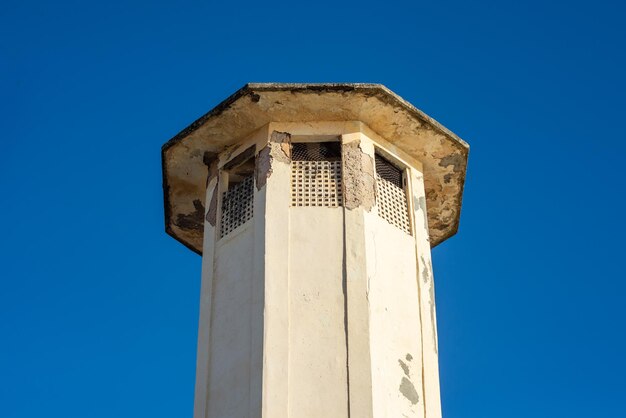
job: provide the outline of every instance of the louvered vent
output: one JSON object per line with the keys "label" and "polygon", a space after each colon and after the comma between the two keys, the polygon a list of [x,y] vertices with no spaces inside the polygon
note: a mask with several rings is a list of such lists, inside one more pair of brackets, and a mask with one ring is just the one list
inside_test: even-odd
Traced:
{"label": "louvered vent", "polygon": [[292,195],[291,206],[318,206],[335,207],[342,206],[342,194],[341,151],[340,142],[323,142],[319,143],[293,143],[292,148],[292,173],[291,177]]}
{"label": "louvered vent", "polygon": [[404,171],[376,153],[375,157],[377,188],[377,210],[379,216],[410,235],[410,224],[408,214],[407,198],[403,183],[403,172]]}

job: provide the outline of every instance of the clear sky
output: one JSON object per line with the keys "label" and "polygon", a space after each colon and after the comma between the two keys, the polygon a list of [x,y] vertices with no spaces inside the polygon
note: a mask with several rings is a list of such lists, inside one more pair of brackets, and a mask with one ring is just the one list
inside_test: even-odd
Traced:
{"label": "clear sky", "polygon": [[293,2],[86,1],[5,1],[0,8],[0,311],[0,416],[7,418],[40,417],[192,417],[201,258],[164,233],[160,157],[160,145],[247,82],[381,82],[466,140],[471,147],[459,234],[433,250],[439,327],[442,403],[445,418],[626,417],[626,323],[624,257],[625,214],[626,10],[623,1],[524,1]]}

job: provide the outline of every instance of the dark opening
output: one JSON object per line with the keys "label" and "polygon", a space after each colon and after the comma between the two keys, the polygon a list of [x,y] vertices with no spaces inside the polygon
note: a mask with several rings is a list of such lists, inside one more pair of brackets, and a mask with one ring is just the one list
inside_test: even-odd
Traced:
{"label": "dark opening", "polygon": [[375,159],[376,171],[377,175],[398,187],[403,189],[403,170],[397,167],[392,163],[383,157],[375,153]]}
{"label": "dark opening", "polygon": [[221,237],[225,236],[232,231],[252,218],[253,214],[254,181],[255,163],[255,158],[240,159],[236,158],[224,167],[227,174],[228,182],[227,190],[223,192],[222,197]]}
{"label": "dark opening", "polygon": [[320,142],[318,143],[296,143],[292,144],[292,160],[297,161],[334,161],[341,160],[341,148],[339,142]]}

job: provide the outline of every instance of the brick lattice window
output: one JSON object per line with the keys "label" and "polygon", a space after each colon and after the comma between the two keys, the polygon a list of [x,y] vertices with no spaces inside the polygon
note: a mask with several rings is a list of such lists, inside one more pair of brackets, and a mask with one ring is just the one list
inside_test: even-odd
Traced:
{"label": "brick lattice window", "polygon": [[220,236],[224,237],[237,228],[245,223],[253,217],[253,211],[254,185],[253,176],[251,175],[246,177],[241,181],[229,187],[227,191],[223,193],[222,197],[221,216],[221,231]]}
{"label": "brick lattice window", "polygon": [[342,207],[342,191],[341,150],[339,142],[323,142],[321,143],[296,143],[292,144],[291,183],[291,206],[297,207],[302,206]]}

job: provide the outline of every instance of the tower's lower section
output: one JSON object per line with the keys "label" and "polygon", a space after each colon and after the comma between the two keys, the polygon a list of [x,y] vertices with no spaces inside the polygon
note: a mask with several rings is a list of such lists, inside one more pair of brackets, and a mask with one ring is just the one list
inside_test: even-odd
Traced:
{"label": "tower's lower section", "polygon": [[[238,149],[213,161],[207,191],[197,375],[194,418],[207,418],[423,417],[440,418],[434,297],[421,164],[404,155],[359,122],[298,123],[272,123],[251,135]],[[292,143],[339,140],[339,155],[310,146],[297,156],[291,154]],[[379,154],[397,165],[403,181],[382,183],[383,166],[373,163]],[[298,164],[298,171],[292,168],[292,158],[335,158],[328,164]],[[244,189],[249,175],[254,176],[251,207],[246,206]],[[224,201],[237,194],[235,202]]]}

